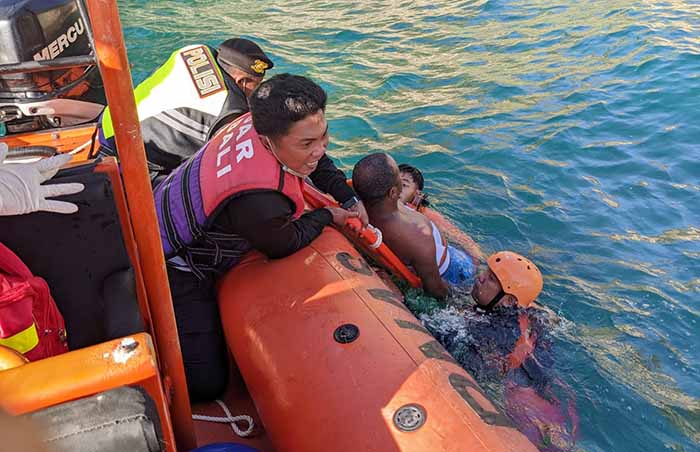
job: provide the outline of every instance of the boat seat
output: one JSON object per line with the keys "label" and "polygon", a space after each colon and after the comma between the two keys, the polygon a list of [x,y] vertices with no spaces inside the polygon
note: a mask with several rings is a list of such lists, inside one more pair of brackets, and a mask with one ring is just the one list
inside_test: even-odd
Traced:
{"label": "boat seat", "polygon": [[54,184],[58,183],[79,182],[85,185],[84,192],[60,198],[79,205],[78,213],[68,215],[40,212],[17,216],[0,217],[0,241],[21,258],[34,274],[45,279],[65,320],[69,347],[74,350],[145,330],[144,318],[149,318],[140,308],[137,293],[141,292],[133,265],[122,234],[125,219],[120,218],[118,205],[123,194],[120,184],[117,190],[113,190],[114,174],[118,175],[116,163],[111,161],[106,164],[111,171],[105,172],[103,163],[92,162],[63,170],[47,183]]}
{"label": "boat seat", "polygon": [[102,452],[152,452],[164,450],[159,416],[153,399],[142,388],[122,386],[101,393],[53,406],[31,413],[28,417],[43,428],[43,441],[51,450],[85,452],[97,451]]}
{"label": "boat seat", "polygon": [[150,330],[150,312],[130,217],[117,163],[114,158],[106,158],[62,170],[49,183],[82,182],[86,188],[82,193],[61,198],[79,205],[78,213],[67,215],[39,212],[23,216],[0,217],[0,240],[20,257],[35,274],[46,279],[66,323],[70,352],[10,368],[0,372],[0,407],[13,415],[30,413],[123,386],[141,387],[156,404],[165,450],[173,452],[175,442],[164,384],[159,373],[157,356],[151,336],[142,332]]}

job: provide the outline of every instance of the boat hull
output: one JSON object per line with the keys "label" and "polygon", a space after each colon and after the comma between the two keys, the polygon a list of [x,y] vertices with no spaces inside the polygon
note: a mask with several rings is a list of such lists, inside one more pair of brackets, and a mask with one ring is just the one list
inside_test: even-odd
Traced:
{"label": "boat hull", "polygon": [[537,451],[489,401],[473,380],[447,353],[404,306],[402,295],[382,281],[346,239],[331,227],[309,246],[284,259],[270,260],[254,252],[223,278],[219,287],[219,302],[227,341],[275,447],[281,451],[374,451]]}

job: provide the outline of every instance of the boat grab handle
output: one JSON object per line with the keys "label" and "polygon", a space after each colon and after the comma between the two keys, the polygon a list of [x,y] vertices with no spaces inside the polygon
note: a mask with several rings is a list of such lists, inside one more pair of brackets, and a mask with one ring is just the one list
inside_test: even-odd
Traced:
{"label": "boat grab handle", "polygon": [[[361,243],[369,254],[383,265],[396,276],[404,280],[410,285],[415,288],[420,288],[422,285],[420,278],[407,267],[393,252],[383,241],[382,231],[371,225],[363,226],[358,218],[349,218],[345,226],[346,232],[351,231],[355,237],[359,238]],[[307,204],[313,208],[334,207],[338,207],[338,203],[323,194],[309,184],[304,182],[304,198]]]}

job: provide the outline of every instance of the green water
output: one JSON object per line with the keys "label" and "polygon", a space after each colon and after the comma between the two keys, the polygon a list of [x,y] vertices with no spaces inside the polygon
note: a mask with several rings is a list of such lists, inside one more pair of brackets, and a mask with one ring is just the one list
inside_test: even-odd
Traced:
{"label": "green water", "polygon": [[546,278],[540,302],[559,314],[563,324],[554,331],[555,371],[576,391],[581,430],[577,447],[586,451],[700,451],[700,357],[698,331],[700,309],[700,6],[691,2],[597,1],[329,1],[119,1],[135,81],[141,81],[175,49],[195,42],[212,44],[237,35],[257,40],[276,62],[275,71],[301,73],[321,83],[330,95],[331,156],[346,170],[368,151],[383,151],[423,169],[434,206],[470,234],[488,251],[507,248],[526,254],[539,264]]}

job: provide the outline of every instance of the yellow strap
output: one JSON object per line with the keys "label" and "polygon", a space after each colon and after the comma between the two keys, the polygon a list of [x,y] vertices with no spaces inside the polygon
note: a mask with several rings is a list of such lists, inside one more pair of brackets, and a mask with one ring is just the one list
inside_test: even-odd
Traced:
{"label": "yellow strap", "polygon": [[11,348],[21,353],[25,353],[33,349],[38,345],[39,341],[36,324],[32,322],[32,325],[24,330],[14,335],[4,339],[0,338],[0,344]]}

